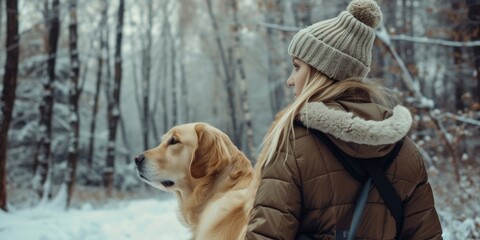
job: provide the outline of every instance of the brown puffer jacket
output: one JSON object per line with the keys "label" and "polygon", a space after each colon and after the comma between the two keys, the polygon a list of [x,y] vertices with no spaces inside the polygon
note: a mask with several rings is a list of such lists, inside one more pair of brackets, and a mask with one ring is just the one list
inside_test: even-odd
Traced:
{"label": "brown puffer jacket", "polygon": [[[336,233],[349,228],[355,203],[361,184],[350,176],[326,146],[307,129],[312,128],[325,132],[333,142],[349,155],[361,158],[372,158],[386,155],[393,147],[393,143],[405,137],[411,126],[411,115],[406,108],[399,106],[390,111],[372,103],[357,103],[337,101],[327,106],[322,103],[308,103],[301,111],[299,117],[301,124],[296,124],[293,135],[287,145],[279,154],[277,160],[267,164],[263,170],[247,232],[246,239],[294,239],[299,234],[304,234],[313,239],[335,239]],[[442,231],[435,207],[432,191],[428,181],[425,166],[421,156],[413,142],[406,137],[402,148],[386,173],[402,201],[404,212],[403,227],[400,235],[400,239],[441,239]],[[360,225],[355,239],[394,239],[396,235],[396,223],[374,187],[370,192]]]}

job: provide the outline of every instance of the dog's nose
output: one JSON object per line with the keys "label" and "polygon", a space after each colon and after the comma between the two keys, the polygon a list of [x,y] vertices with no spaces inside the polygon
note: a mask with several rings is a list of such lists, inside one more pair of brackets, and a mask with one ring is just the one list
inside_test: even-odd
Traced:
{"label": "dog's nose", "polygon": [[138,155],[137,157],[135,157],[134,161],[135,159],[135,163],[138,167],[145,159],[145,158],[143,154]]}

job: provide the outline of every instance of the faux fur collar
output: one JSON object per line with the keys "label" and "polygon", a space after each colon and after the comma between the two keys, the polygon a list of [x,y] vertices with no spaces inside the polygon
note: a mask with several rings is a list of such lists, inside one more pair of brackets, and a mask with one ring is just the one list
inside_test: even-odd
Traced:
{"label": "faux fur collar", "polygon": [[395,143],[406,135],[410,129],[412,124],[412,118],[409,110],[402,106],[396,106],[393,110],[392,115],[388,118],[379,121],[371,120],[366,120],[358,116],[351,112],[347,112],[340,109],[331,108],[320,102],[312,102],[307,104],[300,110],[299,119],[307,128],[312,128],[332,135],[344,141],[370,145],[382,145]]}

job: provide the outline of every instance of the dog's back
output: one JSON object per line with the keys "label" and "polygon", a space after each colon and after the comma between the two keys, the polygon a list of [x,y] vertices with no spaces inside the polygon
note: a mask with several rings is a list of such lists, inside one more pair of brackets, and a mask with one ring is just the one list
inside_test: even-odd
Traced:
{"label": "dog's back", "polygon": [[246,227],[248,222],[249,212],[246,208],[248,199],[247,189],[241,189],[243,190],[238,190],[227,192],[217,200],[211,201],[205,209],[199,222],[199,225],[197,229],[195,239],[229,240],[242,239],[245,234]]}

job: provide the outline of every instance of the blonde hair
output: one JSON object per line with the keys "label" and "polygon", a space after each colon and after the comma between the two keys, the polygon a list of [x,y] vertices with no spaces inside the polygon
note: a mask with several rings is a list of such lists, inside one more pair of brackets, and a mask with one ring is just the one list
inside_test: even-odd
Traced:
{"label": "blonde hair", "polygon": [[286,142],[294,132],[293,124],[301,108],[308,102],[328,102],[337,100],[364,101],[366,98],[370,102],[379,104],[388,108],[392,108],[399,103],[393,92],[389,90],[369,79],[353,78],[340,81],[336,81],[329,78],[311,66],[301,93],[294,101],[294,102],[279,113],[269,130],[262,144],[262,149],[257,163],[260,170],[271,161],[275,161],[279,156],[278,152],[284,148]]}

